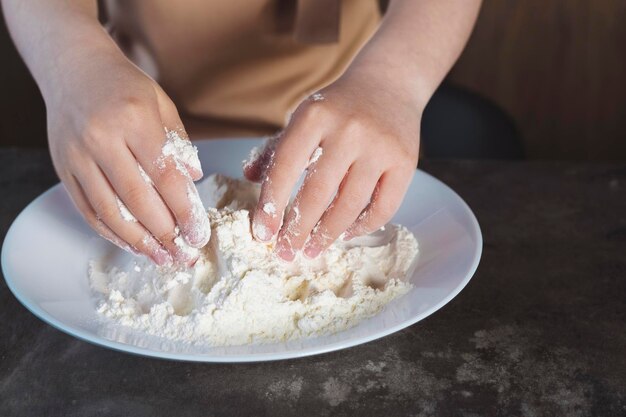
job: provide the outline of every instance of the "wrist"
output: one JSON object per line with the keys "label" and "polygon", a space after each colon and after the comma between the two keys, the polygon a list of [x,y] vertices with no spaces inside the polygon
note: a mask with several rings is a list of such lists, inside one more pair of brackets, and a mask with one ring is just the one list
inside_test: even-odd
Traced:
{"label": "wrist", "polygon": [[406,66],[391,62],[383,57],[378,57],[373,54],[366,54],[358,56],[342,77],[359,79],[363,85],[375,92],[381,93],[384,92],[393,96],[396,100],[409,106],[421,114],[434,91],[430,88],[420,79],[420,75]]}
{"label": "wrist", "polygon": [[88,92],[90,88],[94,88],[94,83],[98,83],[100,78],[99,74],[117,71],[114,67],[124,63],[126,59],[123,54],[114,44],[110,45],[106,43],[95,42],[88,44],[77,44],[68,51],[55,58],[48,73],[37,81],[46,105],[65,100],[75,92],[82,93]]}
{"label": "wrist", "polygon": [[60,91],[76,83],[81,77],[81,73],[97,68],[101,70],[106,63],[125,58],[114,42],[98,22],[87,21],[77,22],[73,29],[51,39],[41,50],[43,51],[42,58],[31,70],[45,100],[56,95]]}

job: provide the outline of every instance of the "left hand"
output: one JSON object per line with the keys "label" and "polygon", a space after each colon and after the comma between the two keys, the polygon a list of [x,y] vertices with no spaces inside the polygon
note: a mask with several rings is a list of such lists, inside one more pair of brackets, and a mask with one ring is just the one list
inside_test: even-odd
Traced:
{"label": "left hand", "polygon": [[[423,105],[417,95],[396,80],[388,79],[377,70],[376,75],[357,69],[345,73],[339,80],[310,97],[298,106],[285,130],[272,145],[267,147],[259,158],[244,168],[244,174],[249,180],[262,181],[261,195],[253,217],[253,233],[260,241],[269,241],[278,232],[275,250],[282,259],[292,261],[298,251],[302,249],[307,257],[314,258],[345,232],[345,239],[372,232],[386,224],[398,209],[414,173],[418,161],[420,124]],[[282,216],[298,179],[306,169],[305,179],[281,225]],[[319,146],[322,151],[321,157],[309,165],[309,160]]]}

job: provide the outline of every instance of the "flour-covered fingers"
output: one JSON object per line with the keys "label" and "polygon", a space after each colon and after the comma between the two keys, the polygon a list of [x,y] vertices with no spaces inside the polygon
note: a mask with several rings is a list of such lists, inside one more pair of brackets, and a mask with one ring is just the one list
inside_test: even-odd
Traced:
{"label": "flour-covered fingers", "polygon": [[321,155],[318,160],[313,163],[309,169],[302,185],[295,198],[291,208],[285,217],[285,221],[278,235],[275,251],[282,259],[290,261],[303,246],[311,231],[329,205],[352,161],[348,159],[340,152],[330,151]]}
{"label": "flour-covered fingers", "polygon": [[[193,181],[197,181],[201,179],[203,175],[201,164],[197,154],[197,149],[191,144],[185,131],[175,104],[160,87],[156,87],[158,111],[158,117],[160,121],[159,127],[163,130],[163,126],[168,128],[164,130],[167,138],[166,144],[170,149],[166,148],[161,150],[167,153],[175,153],[178,157],[178,161],[186,170]],[[186,141],[184,142],[177,140],[176,136]],[[141,137],[140,132],[135,132],[137,137]],[[160,132],[161,138],[164,132]]]}
{"label": "flour-covered fingers", "polygon": [[289,125],[277,141],[273,157],[267,169],[263,181],[259,201],[253,215],[253,223],[252,230],[255,237],[261,241],[269,241],[276,234],[283,218],[283,214],[295,185],[307,166],[310,158],[320,142],[321,132],[319,126],[315,125],[312,110],[298,110],[294,115]]}
{"label": "flour-covered fingers", "polygon": [[[76,178],[95,215],[95,225],[100,221],[124,242],[137,251],[149,257],[159,265],[164,265],[172,262],[172,258],[168,252],[132,214],[114,191],[101,169],[92,161],[84,161]],[[90,222],[94,222],[93,217]]]}
{"label": "flour-covered fingers", "polygon": [[122,249],[127,251],[135,255],[141,255],[138,251],[120,238],[105,224],[100,220],[91,206],[86,197],[82,188],[76,179],[72,174],[67,173],[66,175],[60,175],[63,184],[71,198],[75,206],[82,215],[85,220],[99,235]]}
{"label": "flour-covered fingers", "polygon": [[389,222],[400,206],[407,189],[412,179],[411,171],[405,169],[395,169],[386,172],[382,175],[376,186],[372,195],[371,201],[367,206],[360,214],[357,219],[345,232],[344,239],[348,240],[354,237],[370,233],[380,228]]}
{"label": "flour-covered fingers", "polygon": [[177,225],[172,232],[178,247],[189,255],[193,255],[194,249],[204,246],[210,238],[210,226],[206,212],[199,197],[198,192],[188,171],[187,166],[191,165],[200,166],[195,147],[179,132],[169,130],[160,132],[162,139],[160,143],[153,141],[152,146],[142,145],[140,138],[128,140],[130,149],[151,180],[162,199],[174,216]]}
{"label": "flour-covered fingers", "polygon": [[[153,183],[129,149],[122,143],[116,149],[112,150],[115,156],[115,168],[108,164],[106,160],[100,161],[100,165],[120,200],[129,211],[125,214],[127,218],[136,218],[163,246],[177,263],[186,263],[194,259],[186,251],[177,245],[175,229],[176,221],[170,210],[154,187]],[[119,167],[127,167],[120,170]]]}
{"label": "flour-covered fingers", "polygon": [[304,247],[303,253],[310,258],[315,258],[338,238],[356,219],[369,202],[379,177],[379,173],[374,171],[364,163],[356,162],[351,166],[341,184],[333,200],[311,232],[309,237]]}

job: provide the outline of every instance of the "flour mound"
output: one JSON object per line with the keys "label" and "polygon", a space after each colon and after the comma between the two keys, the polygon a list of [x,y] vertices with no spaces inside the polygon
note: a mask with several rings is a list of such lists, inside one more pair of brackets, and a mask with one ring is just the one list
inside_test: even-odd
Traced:
{"label": "flour mound", "polygon": [[249,213],[258,199],[259,187],[255,184],[214,174],[198,186],[203,202],[210,207],[207,212],[212,231],[209,244],[202,249],[199,260],[193,268],[158,267],[146,260],[134,261],[125,268],[107,267],[98,261],[91,261],[89,274],[92,287],[99,300],[98,312],[107,319],[167,339],[217,346],[275,342],[334,333],[344,330],[377,313],[391,300],[406,293],[412,286],[404,280],[415,264],[418,247],[415,237],[403,226],[388,225],[377,238],[367,237],[369,246],[360,246],[358,238],[349,242],[336,242],[315,260],[309,260],[299,254],[293,263],[286,263],[275,256],[272,243],[257,242],[251,235]]}

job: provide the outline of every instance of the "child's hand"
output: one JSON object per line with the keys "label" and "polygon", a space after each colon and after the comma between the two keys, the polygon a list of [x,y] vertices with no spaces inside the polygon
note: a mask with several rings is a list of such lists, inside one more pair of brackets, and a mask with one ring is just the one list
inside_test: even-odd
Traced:
{"label": "child's hand", "polygon": [[[347,73],[338,81],[309,98],[298,107],[284,132],[273,146],[269,146],[257,161],[245,167],[245,175],[252,180],[263,180],[260,200],[253,216],[253,232],[259,240],[268,241],[278,232],[276,250],[279,256],[286,260],[292,260],[298,250],[303,249],[306,256],[314,258],[345,231],[347,238],[374,231],[388,222],[400,205],[415,170],[418,158],[421,109],[420,101],[414,94],[397,87],[397,82],[357,71]],[[295,184],[319,146],[323,152],[309,167],[302,187],[295,198],[292,208],[285,214],[283,227],[279,230],[283,213]]]}
{"label": "child's hand", "polygon": [[[72,70],[64,75],[45,97],[48,113],[49,144],[55,168],[77,207],[90,225],[103,236],[125,249],[147,255],[159,265],[175,262],[190,264],[197,258],[193,248],[201,247],[209,240],[210,228],[193,182],[203,175],[196,155],[186,159],[177,158],[162,149],[167,139],[164,128],[180,129],[182,124],[174,104],[154,81],[116,52],[109,54],[98,51],[90,56],[83,55],[70,57]],[[176,225],[180,230],[180,238],[175,232]],[[178,143],[189,145],[187,140]]]}

